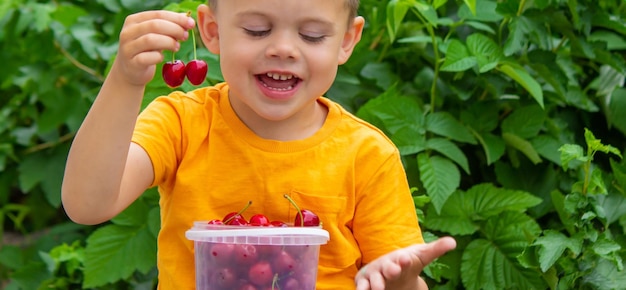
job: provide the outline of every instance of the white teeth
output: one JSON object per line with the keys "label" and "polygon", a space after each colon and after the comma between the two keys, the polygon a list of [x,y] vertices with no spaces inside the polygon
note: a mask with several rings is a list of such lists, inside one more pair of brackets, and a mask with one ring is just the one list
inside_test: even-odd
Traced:
{"label": "white teeth", "polygon": [[279,74],[275,73],[268,72],[266,75],[269,77],[274,79],[275,80],[280,80],[284,81],[285,80],[289,80],[293,78],[294,76],[290,74],[288,75]]}
{"label": "white teeth", "polygon": [[286,88],[276,88],[270,87],[266,84],[263,84],[263,86],[265,86],[267,88],[277,91],[288,91],[293,89],[293,86],[290,86]]}

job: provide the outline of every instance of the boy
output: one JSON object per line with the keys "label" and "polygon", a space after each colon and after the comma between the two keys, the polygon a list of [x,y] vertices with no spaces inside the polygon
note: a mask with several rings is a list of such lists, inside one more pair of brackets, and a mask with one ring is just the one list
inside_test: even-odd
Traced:
{"label": "boy", "polygon": [[241,208],[249,199],[254,202],[247,212],[267,214],[272,220],[292,221],[296,212],[282,196],[287,193],[301,206],[318,214],[332,239],[321,250],[317,289],[415,289],[426,286],[418,276],[426,264],[454,247],[454,240],[447,238],[431,244],[423,244],[413,204],[397,149],[380,131],[350,114],[335,103],[322,97],[334,80],[338,66],[346,62],[360,38],[365,20],[356,16],[357,0],[222,0],[198,7],[198,28],[204,44],[211,52],[219,54],[225,83],[185,93],[178,92],[156,99],[137,118],[146,84],[154,77],[156,64],[163,60],[162,50],[177,50],[195,24],[193,20],[181,14],[164,11],[148,11],[128,16],[120,34],[119,53],[91,109],[77,134],[69,154],[63,185],[63,204],[71,220],[86,224],[101,223],[117,215],[149,187],[158,186],[161,197],[161,229],[158,240],[159,289],[194,289],[193,243],[185,239],[184,232],[191,227],[193,221],[214,219]]}

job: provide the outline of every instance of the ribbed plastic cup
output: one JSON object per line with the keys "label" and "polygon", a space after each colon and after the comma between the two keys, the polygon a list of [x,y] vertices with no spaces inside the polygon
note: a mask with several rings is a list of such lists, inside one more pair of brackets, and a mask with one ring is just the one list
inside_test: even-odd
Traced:
{"label": "ribbed plastic cup", "polygon": [[245,226],[211,225],[204,221],[194,222],[193,227],[186,232],[187,239],[194,241],[195,252],[196,290],[280,290],[314,290],[316,281],[320,246],[329,240],[329,233],[319,227],[267,227]]}

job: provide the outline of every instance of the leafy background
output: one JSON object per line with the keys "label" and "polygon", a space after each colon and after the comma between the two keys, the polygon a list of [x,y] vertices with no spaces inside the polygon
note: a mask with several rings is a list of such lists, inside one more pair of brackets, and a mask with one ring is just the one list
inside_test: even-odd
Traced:
{"label": "leafy background", "polygon": [[[362,0],[360,12],[368,20],[362,41],[349,62],[342,67],[328,96],[383,130],[400,148],[426,239],[452,234],[458,241],[458,249],[429,266],[425,274],[433,289],[619,289],[626,285],[624,263],[626,240],[626,165],[622,158],[626,148],[626,58],[626,0],[400,0],[384,1]],[[0,72],[0,273],[2,289],[154,289],[156,276],[155,258],[158,223],[158,195],[151,189],[125,211],[106,224],[88,227],[69,222],[60,204],[60,188],[66,155],[73,137],[97,93],[116,52],[118,35],[126,15],[151,8],[193,12],[202,1],[121,0],[69,1],[4,0],[0,5],[0,58],[4,67]],[[217,57],[200,47],[198,56],[210,62],[206,86],[222,81]],[[157,75],[148,87],[145,103],[170,91]],[[178,57],[191,60],[193,47],[186,43]],[[193,88],[186,82],[182,90]]]}

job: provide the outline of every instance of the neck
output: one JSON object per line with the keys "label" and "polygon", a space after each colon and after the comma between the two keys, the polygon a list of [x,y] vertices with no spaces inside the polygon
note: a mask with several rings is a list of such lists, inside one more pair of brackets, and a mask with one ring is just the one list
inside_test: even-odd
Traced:
{"label": "neck", "polygon": [[263,118],[254,112],[247,106],[235,103],[231,101],[231,106],[241,121],[258,136],[264,139],[282,141],[288,141],[301,140],[309,137],[315,134],[323,125],[326,119],[328,112],[328,108],[320,103],[316,101],[306,108],[291,116],[285,119],[276,121]]}

